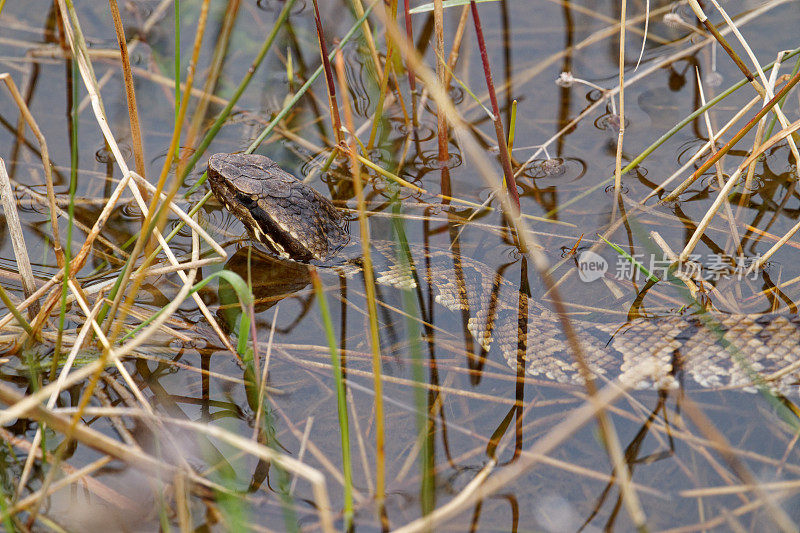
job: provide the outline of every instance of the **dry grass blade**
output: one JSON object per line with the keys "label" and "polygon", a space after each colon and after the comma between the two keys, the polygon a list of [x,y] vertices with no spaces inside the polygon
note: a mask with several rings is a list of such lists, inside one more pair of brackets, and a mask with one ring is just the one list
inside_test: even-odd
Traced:
{"label": "dry grass blade", "polygon": [[[350,170],[357,201],[358,216],[362,248],[364,285],[367,297],[370,341],[372,360],[373,379],[375,394],[376,472],[376,500],[381,503],[385,498],[386,483],[385,440],[381,351],[381,343],[379,331],[374,274],[372,264],[370,244],[370,232],[366,212],[366,205],[364,197],[361,169],[357,155],[357,150],[352,113],[348,96],[342,54],[337,50],[337,72],[342,95],[346,124],[349,135],[347,143],[350,156]],[[391,66],[387,65],[385,71]]]}
{"label": "dry grass blade", "polygon": [[696,0],[687,0],[696,17],[712,35],[729,56],[734,63],[750,82],[755,90],[763,98],[767,96],[763,88],[758,82],[739,56],[732,48],[724,37],[710,21]]}
{"label": "dry grass blade", "polygon": [[[742,162],[734,173],[730,176],[725,184],[720,190],[716,198],[712,204],[708,209],[687,243],[680,255],[680,260],[685,261],[689,256],[700,241],[705,231],[720,208],[727,200],[727,196],[736,184],[741,173],[758,157],[781,138],[791,133],[800,127],[800,120],[790,126],[788,130],[780,132],[774,136],[775,140],[771,139],[767,142],[762,144],[758,151],[754,153]],[[776,243],[768,253],[771,257],[780,247],[784,243],[800,228],[796,225],[793,229],[788,232],[782,242]],[[763,265],[768,258],[762,261],[757,261],[759,266]],[[755,268],[751,268],[750,271],[755,271]],[[717,156],[712,156],[712,159]]]}
{"label": "dry grass blade", "polygon": [[[60,394],[65,388],[65,383],[69,375],[71,369],[85,338],[93,326],[96,326],[95,318],[100,309],[102,301],[98,301],[88,316],[76,339],[59,375],[54,388],[47,402],[47,408],[52,409],[55,405],[56,401]],[[34,436],[31,451],[27,458],[17,486],[17,498],[21,497],[23,491],[27,483],[28,477],[32,468],[35,457],[33,450],[37,450],[41,440],[42,432],[42,428],[38,427]]]}
{"label": "dry grass blade", "polygon": [[[774,91],[774,85],[770,84],[765,75],[763,70],[751,48],[740,32],[734,21],[730,17],[726,11],[716,0],[712,0],[713,4],[723,17],[732,32],[746,51],[749,58],[755,67],[764,89],[758,94],[766,100],[773,97]],[[800,172],[800,154],[796,145],[794,138],[790,137],[787,142],[795,162],[795,173]],[[787,127],[789,122],[780,105],[774,107],[775,116],[783,128]],[[738,57],[734,52],[732,59],[736,60]],[[757,82],[754,86],[758,92],[758,86]],[[725,49],[730,54],[733,50]],[[775,69],[772,74],[777,73]]]}
{"label": "dry grass blade", "polygon": [[0,78],[5,84],[20,112],[22,118],[31,129],[38,142],[40,148],[51,218],[51,227],[53,234],[53,245],[54,251],[59,267],[63,267],[64,259],[63,251],[61,247],[60,234],[57,220],[55,195],[53,185],[50,159],[46,141],[33,116],[25,103],[14,82],[8,73],[1,73]]}
{"label": "dry grass blade", "polygon": [[642,204],[662,191],[671,183],[686,172],[687,169],[694,165],[696,161],[711,149],[712,145],[716,146],[718,139],[727,132],[754,106],[761,101],[761,97],[754,97],[751,101],[741,107],[728,121],[724,126],[717,131],[715,136],[712,137],[706,142],[682,165],[667,178],[660,183],[656,188],[645,196],[640,202]]}
{"label": "dry grass blade", "polygon": [[[542,4],[557,15],[546,20],[523,3],[439,0],[412,11],[410,0],[322,2],[313,23],[293,0],[263,4],[159,1],[153,12],[55,0],[55,26],[33,26],[44,16],[10,3],[2,13],[4,62],[26,79],[20,90],[49,143],[56,203],[45,194],[38,146],[9,98],[5,126],[12,146],[2,201],[15,199],[38,287],[23,299],[9,229],[0,227],[8,265],[0,265],[0,359],[6,376],[0,386],[0,435],[13,455],[6,488],[0,487],[0,523],[7,529],[76,528],[63,502],[82,512],[103,498],[115,519],[144,502],[152,506],[151,529],[303,529],[365,528],[407,531],[554,528],[569,520],[571,530],[672,527],[685,532],[720,527],[792,530],[799,484],[788,481],[799,474],[794,343],[772,338],[763,345],[793,354],[767,363],[768,352],[750,342],[728,361],[724,333],[778,324],[793,335],[800,323],[782,309],[800,301],[800,263],[795,264],[798,196],[787,139],[797,135],[800,125],[779,119],[778,105],[796,115],[795,86],[742,139],[671,206],[638,199],[665,195],[730,138],[771,98],[753,98],[732,63],[716,68],[717,40],[700,23],[646,26],[645,44],[659,44],[632,72],[638,44],[629,42],[647,16],[684,17],[688,9],[621,1],[607,9],[560,2]],[[355,241],[309,273],[304,266],[275,264],[242,235],[253,225],[198,167],[212,153],[240,152],[248,144],[331,200],[365,242]],[[767,97],[800,70],[800,47],[767,66],[742,56]],[[712,378],[700,376],[694,351],[679,361],[658,347],[710,341],[700,328],[715,330]],[[730,14],[744,32],[792,9],[789,0],[776,0]],[[68,264],[56,268],[48,224],[57,216],[74,231],[63,243]],[[161,154],[148,163],[130,132],[138,112],[121,95],[135,86],[145,146]],[[606,271],[589,286],[581,255],[594,250],[606,261]],[[49,109],[39,118],[42,102],[61,102],[67,90],[69,136],[57,135],[64,118]],[[553,84],[552,73],[571,73],[601,81],[592,88]],[[663,282],[644,285],[622,262],[655,267]],[[754,55],[773,58],[786,35],[767,32]],[[695,314],[686,290],[713,315],[729,313],[719,327]],[[259,224],[260,194],[236,196]],[[751,257],[778,265],[742,279]],[[92,47],[116,30],[121,49]],[[153,494],[142,497],[127,475],[145,480]],[[714,27],[736,47],[731,21]],[[687,408],[672,379],[697,402]],[[177,87],[186,65],[191,69],[183,94]],[[43,84],[63,72],[68,83]],[[705,280],[725,267],[720,284]],[[676,266],[690,252],[702,259]],[[633,351],[652,361],[646,371]],[[333,84],[339,105],[324,91]]]}
{"label": "dry grass blade", "polygon": [[[208,18],[210,0],[204,0],[201,5],[200,15],[197,26],[191,61],[186,82],[187,89],[182,98],[171,140],[154,195],[142,223],[142,230],[139,234],[131,254],[131,259],[127,264],[121,275],[120,286],[126,289],[118,292],[114,297],[108,314],[113,321],[110,331],[112,341],[117,340],[126,316],[144,279],[140,276],[134,276],[131,289],[127,289],[127,283],[131,276],[133,263],[143,249],[149,238],[151,232],[158,234],[165,223],[169,204],[171,204],[181,184],[179,179],[174,179],[163,203],[161,203],[161,193],[165,190],[167,177],[180,141],[182,125],[188,108],[189,98],[188,94],[194,82],[195,71]],[[116,312],[125,294],[129,295],[120,309],[120,316],[116,317]],[[147,258],[140,268],[148,266]],[[181,174],[178,168],[177,176]]]}
{"label": "dry grass blade", "polygon": [[[125,187],[129,187],[135,196],[139,193],[138,188],[131,183],[131,178],[136,176],[138,185],[142,186],[154,196],[153,201],[165,201],[166,195],[154,194],[157,189],[135,173],[130,171],[127,166],[117,143],[108,125],[99,91],[99,87],[89,61],[86,46],[79,28],[65,21],[77,22],[72,20],[63,0],[59,4],[60,13],[65,23],[64,27],[67,38],[78,62],[80,72],[87,90],[96,119],[105,139],[108,144],[116,162],[122,171],[123,177],[108,199],[81,248],[72,261],[70,272],[78,272],[88,257],[92,245],[107,221],[120,198]],[[228,255],[214,240],[176,205],[169,200],[169,208],[198,233],[204,241],[212,247],[221,259]]]}
{"label": "dry grass blade", "polygon": [[[72,430],[73,438],[89,447],[157,476],[172,473],[175,469],[174,465],[168,464],[142,452],[139,448],[123,444],[81,423],[77,423]],[[12,413],[10,418],[28,418],[47,425],[52,429],[60,433],[68,433],[72,424],[71,418],[54,412],[35,401],[30,401],[31,397],[47,396],[52,390],[48,390],[45,395],[24,396],[7,385],[0,383],[0,402],[13,407],[0,413],[3,419],[9,420],[8,414]],[[86,378],[86,375],[97,369],[98,365],[89,365],[74,373],[67,381],[75,383]],[[80,379],[73,379],[73,375],[80,374]]]}
{"label": "dry grass blade", "polygon": [[[92,485],[89,475],[104,467],[109,463],[113,462],[114,458],[110,456],[105,456],[77,470],[72,471],[66,476],[51,485],[46,493],[40,490],[33,493],[24,498],[18,499],[11,508],[7,511],[10,516],[33,506],[38,502],[61,489],[77,483]],[[116,501],[126,501],[134,503],[118,493],[114,495]]]}
{"label": "dry grass blade", "polygon": [[[723,204],[725,210],[725,214],[730,228],[733,242],[737,243],[738,253],[742,253],[738,230],[736,226],[736,221],[730,203],[726,198]],[[706,104],[705,94],[700,76],[699,71],[696,71],[696,78],[702,106]],[[709,139],[714,139],[714,134],[710,117],[708,112],[703,114]],[[724,180],[722,167],[719,161],[715,166],[717,181],[720,188],[724,187]],[[716,152],[716,147],[713,143],[710,145],[712,154]]]}
{"label": "dry grass blade", "polygon": [[223,429],[203,424],[183,420],[172,419],[163,421],[185,427],[218,439],[238,448],[242,451],[269,462],[274,462],[289,471],[305,479],[311,484],[314,495],[316,507],[320,522],[321,529],[326,532],[334,532],[333,520],[330,501],[325,483],[325,477],[317,470],[287,455],[279,453],[265,446]]}
{"label": "dry grass blade", "polygon": [[116,0],[109,0],[109,6],[120,51],[120,57],[125,84],[126,95],[135,163],[136,171],[142,176],[146,176],[143,150],[134,83],[130,62],[127,44],[125,37],[125,33]]}
{"label": "dry grass blade", "polygon": [[[27,250],[17,208],[16,202],[3,159],[0,157],[0,196],[7,226],[10,234],[16,260],[21,275],[24,293],[27,298],[36,292],[36,285]],[[38,301],[34,301],[28,309],[29,317],[32,318],[39,310]]]}

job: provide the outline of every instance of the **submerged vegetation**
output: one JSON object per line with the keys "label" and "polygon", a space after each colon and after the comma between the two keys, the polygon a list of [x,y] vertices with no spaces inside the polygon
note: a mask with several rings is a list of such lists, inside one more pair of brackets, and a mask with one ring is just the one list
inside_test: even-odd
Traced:
{"label": "submerged vegetation", "polygon": [[[1,0],[0,192],[5,223],[0,228],[0,435],[0,518],[7,531],[125,529],[322,530],[658,530],[699,531],[717,528],[797,531],[800,520],[798,249],[797,83],[800,79],[796,5],[789,1],[585,2],[302,0],[138,0],[124,4],[54,0],[39,11]],[[351,222],[352,243],[341,259],[305,264],[275,259],[253,246],[244,227],[209,190],[205,165],[219,151],[265,154],[332,200]],[[688,359],[689,346],[711,362],[700,370]],[[650,331],[640,344],[619,348],[636,331]]]}

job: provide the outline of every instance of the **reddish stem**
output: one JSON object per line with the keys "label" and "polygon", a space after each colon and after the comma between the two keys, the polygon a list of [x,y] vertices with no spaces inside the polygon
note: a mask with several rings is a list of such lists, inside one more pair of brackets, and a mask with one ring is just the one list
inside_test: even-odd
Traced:
{"label": "reddish stem", "polygon": [[[405,24],[408,41],[413,46],[413,39],[412,22],[410,12],[410,0],[404,0],[404,6]],[[416,89],[415,76],[413,67],[409,64],[407,69],[410,89],[413,94]]]}
{"label": "reddish stem", "polygon": [[315,15],[315,22],[320,48],[328,89],[329,98],[329,102],[335,137],[338,144],[341,140],[341,125],[336,97],[335,89],[329,57],[325,42],[321,19],[318,8],[317,0],[313,0]]}
{"label": "reddish stem", "polygon": [[507,191],[518,211],[520,208],[520,201],[514,176],[511,167],[507,144],[501,119],[487,53],[481,25],[475,0],[471,0],[470,4],[486,80],[491,104],[501,162],[503,169]]}

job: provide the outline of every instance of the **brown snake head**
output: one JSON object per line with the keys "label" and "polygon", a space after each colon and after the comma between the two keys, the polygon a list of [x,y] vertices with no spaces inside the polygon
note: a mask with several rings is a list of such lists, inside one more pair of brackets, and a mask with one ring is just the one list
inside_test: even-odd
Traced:
{"label": "brown snake head", "polygon": [[346,222],[333,204],[311,188],[279,167],[275,162],[264,156],[252,154],[215,154],[210,157],[208,163],[208,175],[212,191],[221,203],[245,225],[252,239],[280,257],[300,261],[325,261],[334,255],[349,242],[350,237]]}

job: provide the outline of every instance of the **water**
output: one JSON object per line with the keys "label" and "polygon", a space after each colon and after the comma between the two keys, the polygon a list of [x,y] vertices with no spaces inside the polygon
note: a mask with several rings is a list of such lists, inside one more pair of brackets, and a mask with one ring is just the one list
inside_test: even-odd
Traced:
{"label": "water", "polygon": [[[681,251],[720,190],[713,173],[695,183],[674,203],[640,202],[694,154],[708,137],[705,121],[697,120],[681,130],[624,177],[621,203],[608,188],[613,175],[619,120],[599,90],[580,84],[560,88],[554,81],[563,70],[609,90],[618,83],[617,2],[537,3],[492,2],[479,5],[503,122],[507,129],[512,99],[518,101],[513,168],[532,158],[518,178],[522,213],[555,221],[527,220],[572,319],[617,326],[633,315],[675,315],[688,303],[680,284],[660,283],[651,288],[624,257],[600,240],[599,232],[660,276],[667,265],[649,233],[656,230],[675,253]],[[385,422],[387,495],[383,507],[375,507],[375,400],[364,281],[358,276],[343,281],[331,269],[320,269],[339,352],[345,354],[356,508],[355,529],[397,528],[452,500],[494,458],[496,476],[531,462],[525,451],[551,437],[550,431],[584,403],[584,388],[531,376],[519,380],[496,346],[484,354],[468,330],[469,314],[439,306],[428,284],[409,294],[380,284],[377,288]],[[800,470],[791,419],[767,397],[743,392],[687,388],[686,392],[639,391],[624,395],[608,408],[650,528],[725,529],[733,520],[746,529],[775,529],[778,513],[749,488],[710,495],[699,490],[795,480]],[[438,162],[435,103],[424,104],[417,129],[409,128],[399,105],[387,106],[369,159],[422,190],[399,186],[363,167],[371,238],[396,242],[399,225],[412,243],[473,258],[547,308],[553,305],[532,260],[524,260],[499,211],[473,211],[492,193],[475,160],[484,158],[497,179],[501,172],[492,123],[472,98],[455,82],[450,92],[479,152],[465,150],[470,142],[451,136],[449,163]],[[251,256],[259,356],[270,352],[268,410],[276,449],[323,472],[335,514],[342,509],[340,429],[328,347],[317,302],[306,267],[276,263]],[[797,222],[798,208],[790,149],[780,142],[757,164],[751,190],[731,196],[737,233],[747,239],[738,251],[728,222],[717,215],[693,253],[708,281],[699,297],[725,312],[796,312],[797,288],[787,282],[800,274],[792,240],[751,280],[735,268],[758,257]],[[633,528],[597,425],[591,421],[563,439],[553,451],[478,504],[466,506],[440,528],[488,530],[628,530]],[[161,331],[124,364],[156,413],[225,429],[250,439],[258,405],[242,381],[246,376],[192,299],[185,300]],[[641,42],[641,21],[627,30],[625,110],[624,165],[701,104],[695,73],[714,82],[703,87],[707,101],[742,77],[725,54],[705,46],[682,57],[700,38],[662,21],[671,11],[694,23],[688,8],[657,1],[642,64],[634,71]],[[130,415],[120,419],[134,441],[176,465],[182,459],[201,472],[224,457],[227,465],[205,475],[234,491],[239,505],[190,497],[192,524],[216,525],[212,509],[222,509],[220,530],[238,523],[285,529],[280,471],[194,429],[148,429],[142,418]],[[65,210],[69,183],[69,68],[55,45],[43,2],[39,11],[11,4],[4,7],[0,57],[26,99],[49,145],[56,194]],[[283,33],[206,154],[244,150],[320,63],[311,5],[299,0]],[[274,159],[345,209],[357,206],[345,158],[319,173],[334,142],[323,79],[319,79],[258,151]],[[9,97],[0,99],[0,151],[13,181],[34,273],[42,282],[59,271],[50,241],[49,210],[31,194],[45,195],[38,144],[28,130],[24,142],[15,136],[18,113]],[[173,124],[173,89],[153,76],[170,73],[173,42],[171,17],[163,17],[132,52],[147,178],[155,184],[166,156]],[[138,471],[115,462],[94,477],[127,498],[60,491],[42,511],[70,529],[96,529],[98,517],[151,530],[158,520],[159,499]],[[104,145],[90,106],[83,102],[77,123],[79,168],[75,219],[91,227],[121,175]],[[282,2],[242,3],[214,94],[201,123],[203,133],[247,70]],[[116,278],[125,256],[116,250],[141,228],[141,213],[126,190],[77,279],[85,288]],[[752,17],[741,28],[762,63],[772,61],[778,50],[791,48],[796,9],[793,3],[772,2],[768,10],[759,2],[725,2],[729,14]],[[201,267],[198,280],[225,268],[248,278],[248,250],[241,224],[212,199],[200,212],[200,223],[228,253],[227,263]],[[346,75],[357,128],[374,112],[380,86],[368,47],[360,38],[345,45]],[[110,126],[131,166],[134,158],[119,63],[99,56],[93,59]],[[238,303],[229,286],[215,279],[198,293],[235,347],[238,336]],[[174,273],[148,277],[134,299],[137,316],[148,316],[174,299],[182,283]],[[80,1],[75,6],[92,51],[113,50],[117,44],[106,8]],[[54,342],[52,335],[28,352],[6,356],[3,381],[24,390],[34,360],[49,371]],[[474,30],[468,23],[455,75],[489,105]],[[353,24],[349,3],[333,1],[320,3],[329,49]],[[23,299],[8,231],[0,227],[0,284]],[[303,528],[317,528],[311,485],[300,479],[293,488],[293,513]],[[195,87],[202,88],[224,10],[213,5]],[[715,131],[755,95],[746,87],[721,102],[710,116]],[[420,13],[413,18],[415,37],[426,60],[433,65],[432,17]],[[800,521],[795,489],[765,486],[770,503]],[[575,259],[591,249],[606,263],[605,276],[581,281]],[[122,7],[126,30],[139,29],[158,4],[141,1]],[[188,58],[199,14],[198,5],[182,3],[183,54]],[[109,418],[84,416],[83,422],[117,440],[125,435]],[[722,163],[729,176],[752,147],[752,133]],[[97,453],[80,444],[65,460],[76,469],[98,458]],[[138,404],[105,381],[99,387],[114,407]],[[445,41],[448,54],[462,8],[445,11]],[[66,330],[71,336],[86,318],[73,303],[67,312]],[[170,245],[177,255],[191,252],[190,234],[183,230]],[[75,406],[85,381],[60,395],[58,407]],[[30,441],[37,426],[19,421],[5,429]],[[736,460],[717,452],[709,428],[719,431]],[[3,484],[13,492],[21,465],[13,463]],[[204,155],[180,192],[185,193],[203,173]],[[45,475],[38,467],[23,495],[39,488]],[[396,75],[407,106],[411,104],[405,73]],[[74,230],[73,254],[85,240],[85,230]],[[629,2],[628,17],[641,17],[643,6]],[[624,213],[629,217],[611,233],[603,232]],[[169,456],[168,432],[182,453]],[[797,111],[790,96],[785,108],[791,122]],[[703,411],[706,421],[691,416],[693,404]],[[47,442],[51,452],[61,438],[51,434]],[[87,347],[84,363],[93,360],[96,350]],[[195,202],[207,190],[205,184],[188,201]],[[425,437],[418,439],[420,407]],[[287,74],[287,53],[291,53],[292,81]],[[350,228],[359,242],[355,213]],[[651,68],[672,56],[673,64]],[[414,352],[422,362],[415,374]],[[369,126],[358,137],[367,143]],[[55,315],[45,330],[54,333]]]}

